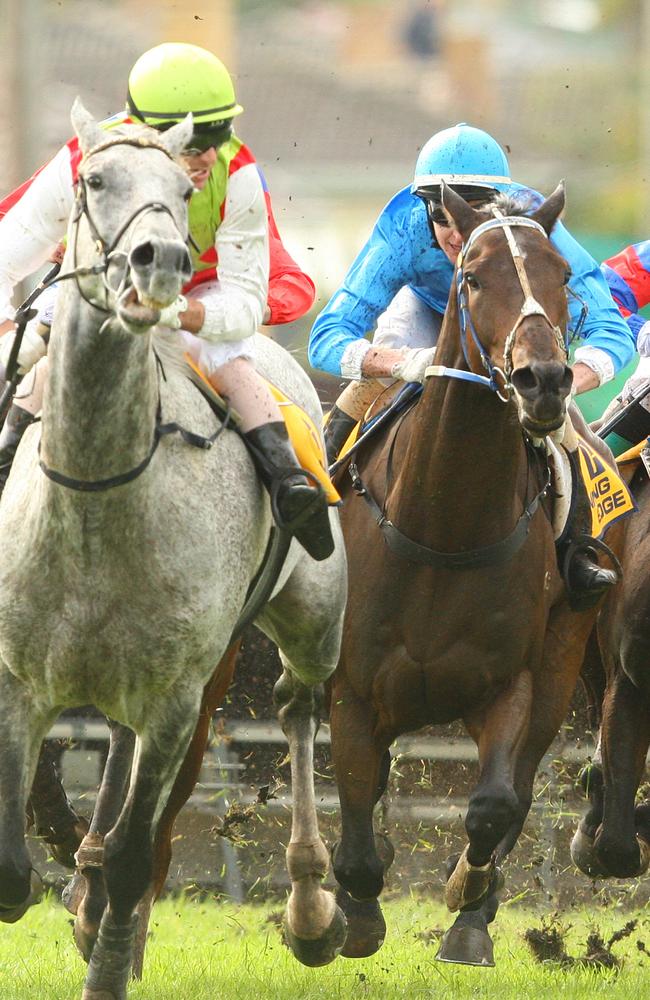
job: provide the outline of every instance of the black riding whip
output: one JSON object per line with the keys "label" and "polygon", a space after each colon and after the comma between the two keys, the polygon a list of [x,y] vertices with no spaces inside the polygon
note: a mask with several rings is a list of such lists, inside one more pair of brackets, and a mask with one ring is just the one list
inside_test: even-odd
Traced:
{"label": "black riding whip", "polygon": [[0,396],[0,427],[4,423],[20,380],[18,369],[17,360],[25,329],[28,322],[37,314],[36,310],[31,308],[33,303],[49,284],[53,282],[60,270],[61,264],[55,262],[40,282],[17,309],[15,315],[16,328],[13,335],[14,339],[5,371],[5,385]]}
{"label": "black riding whip", "polygon": [[618,425],[623,421],[628,414],[635,406],[638,403],[650,393],[650,380],[634,391],[628,402],[620,409],[614,413],[610,419],[596,432],[598,437],[605,439],[608,434],[615,430]]}

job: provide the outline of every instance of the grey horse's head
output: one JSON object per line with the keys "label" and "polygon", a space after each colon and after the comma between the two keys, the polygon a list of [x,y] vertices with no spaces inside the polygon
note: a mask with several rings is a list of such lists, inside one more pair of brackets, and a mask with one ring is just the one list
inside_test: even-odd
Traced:
{"label": "grey horse's head", "polygon": [[100,127],[78,98],[73,106],[71,118],[83,156],[80,164],[76,206],[69,234],[75,267],[96,266],[98,254],[106,265],[105,273],[83,279],[84,294],[107,303],[125,328],[132,332],[144,332],[157,323],[161,309],[173,302],[191,275],[191,261],[187,247],[188,231],[187,206],[194,187],[177,159],[192,137],[192,115],[163,133],[141,125],[107,130]]}

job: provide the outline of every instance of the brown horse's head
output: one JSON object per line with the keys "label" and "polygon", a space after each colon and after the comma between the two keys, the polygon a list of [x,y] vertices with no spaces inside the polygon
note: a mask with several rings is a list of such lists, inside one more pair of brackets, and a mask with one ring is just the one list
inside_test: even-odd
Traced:
{"label": "brown horse's head", "polygon": [[463,239],[464,247],[456,273],[459,317],[468,363],[477,373],[486,366],[493,378],[502,376],[514,394],[521,424],[531,434],[539,438],[558,428],[564,420],[572,379],[564,344],[568,315],[566,286],[570,273],[567,263],[547,239],[564,206],[564,188],[562,183],[534,213],[525,216],[520,204],[502,196],[489,211],[473,209],[462,197],[445,185],[442,205]]}

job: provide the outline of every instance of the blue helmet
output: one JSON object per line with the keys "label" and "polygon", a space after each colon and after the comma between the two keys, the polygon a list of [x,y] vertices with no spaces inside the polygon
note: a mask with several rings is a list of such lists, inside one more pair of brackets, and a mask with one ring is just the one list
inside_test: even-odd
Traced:
{"label": "blue helmet", "polygon": [[412,193],[434,197],[439,192],[442,179],[453,187],[465,189],[478,189],[475,194],[480,195],[480,189],[485,190],[486,195],[497,190],[504,190],[510,182],[509,166],[505,153],[499,145],[488,133],[464,123],[460,123],[433,135],[421,150],[416,163],[415,176],[411,189]]}

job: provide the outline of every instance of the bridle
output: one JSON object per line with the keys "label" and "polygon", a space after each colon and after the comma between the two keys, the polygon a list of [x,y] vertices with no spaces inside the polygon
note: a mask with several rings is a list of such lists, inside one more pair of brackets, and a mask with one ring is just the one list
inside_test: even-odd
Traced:
{"label": "bridle", "polygon": [[[73,269],[55,278],[58,282],[68,279],[74,279],[81,298],[92,307],[111,316],[114,310],[111,304],[125,289],[128,271],[125,267],[118,287],[112,287],[108,280],[109,265],[119,258],[128,259],[128,253],[117,248],[125,235],[136,220],[149,212],[164,213],[170,216],[184,244],[191,242],[189,235],[183,236],[171,210],[163,203],[155,201],[148,202],[136,209],[124,222],[110,241],[101,235],[91,215],[88,205],[86,182],[80,174],[76,184],[74,212],[71,217],[73,249]],[[82,164],[98,153],[118,145],[127,145],[139,148],[157,149],[174,162],[174,157],[163,145],[144,137],[117,136],[99,143],[83,155]],[[77,266],[77,253],[79,225],[82,218],[86,219],[96,249],[101,258],[100,263],[87,267]],[[80,278],[92,275],[101,275],[106,294],[104,303],[96,302],[85,292]]]}
{"label": "bridle", "polygon": [[[518,330],[526,318],[534,315],[541,316],[548,324],[560,348],[568,360],[568,343],[566,333],[551,321],[543,307],[533,295],[519,246],[512,231],[514,227],[532,228],[548,239],[547,233],[539,223],[526,216],[504,216],[496,206],[492,206],[493,217],[473,230],[460,252],[456,274],[456,290],[462,351],[469,371],[438,365],[429,366],[425,371],[425,378],[440,376],[478,383],[494,391],[501,401],[508,403],[512,392],[513,352]],[[467,299],[464,265],[469,250],[483,234],[497,228],[503,230],[515,267],[524,298],[519,314],[505,341],[503,369],[493,364],[478,335],[471,316]],[[526,540],[532,519],[551,487],[551,476],[547,458],[534,448],[528,436],[524,435],[529,474],[532,461],[542,460],[544,474],[541,488],[526,504],[513,530],[498,542],[474,549],[453,552],[439,551],[419,543],[405,535],[387,516],[388,484],[381,504],[376,501],[363,481],[354,460],[349,467],[353,489],[367,504],[391,550],[403,558],[418,564],[441,569],[454,570],[480,569],[489,566],[503,565],[511,559]],[[488,376],[478,375],[471,370],[468,346],[468,331],[477,349]],[[393,451],[397,440],[398,425],[389,449],[387,464],[387,485],[390,481]]]}
{"label": "bridle", "polygon": [[[110,304],[110,296],[119,296],[125,287],[127,272],[126,268],[117,289],[109,285],[107,273],[111,262],[117,257],[127,258],[128,254],[117,247],[135,220],[148,212],[163,212],[170,215],[178,231],[178,226],[170,209],[162,203],[153,201],[145,204],[134,211],[120,227],[110,242],[100,235],[89,211],[84,179],[80,176],[77,184],[74,213],[71,217],[73,228],[73,269],[44,283],[40,291],[57,281],[74,279],[81,297],[94,308],[109,315],[100,329],[100,334],[110,321],[114,311]],[[169,434],[178,433],[188,444],[204,449],[209,449],[220,435],[231,423],[231,415],[229,407],[223,422],[211,436],[207,437],[188,431],[175,422],[162,424],[160,396],[157,405],[152,442],[148,452],[139,464],[127,472],[99,480],[81,480],[66,475],[50,467],[39,457],[39,466],[48,479],[62,486],[80,492],[102,492],[133,481],[148,467],[161,439]],[[79,224],[82,217],[86,218],[96,248],[102,259],[100,263],[89,267],[77,266],[77,243]],[[119,136],[98,144],[85,154],[82,163],[99,152],[117,145],[129,145],[141,148],[153,148],[162,152],[173,161],[174,157],[164,146],[143,137],[123,137]],[[106,292],[106,302],[99,304],[86,295],[79,279],[83,276],[101,274]],[[159,369],[161,364],[156,355]]]}
{"label": "bridle", "polygon": [[[547,233],[539,223],[527,216],[504,216],[496,206],[491,206],[494,217],[475,228],[464,245],[459,256],[455,279],[459,318],[461,346],[469,371],[434,364],[426,369],[425,378],[438,376],[455,378],[480,384],[494,391],[502,402],[508,402],[512,392],[511,378],[513,370],[512,357],[518,330],[526,318],[536,315],[541,316],[548,324],[564,356],[568,359],[568,334],[551,321],[543,307],[533,295],[520,248],[512,231],[514,227],[534,229],[548,239]],[[524,298],[519,314],[505,341],[503,368],[495,365],[481,342],[472,319],[467,298],[467,285],[464,266],[468,252],[482,235],[494,229],[501,229],[505,236]],[[483,366],[488,373],[487,377],[476,374],[471,369],[468,346],[468,332],[478,350]]]}

